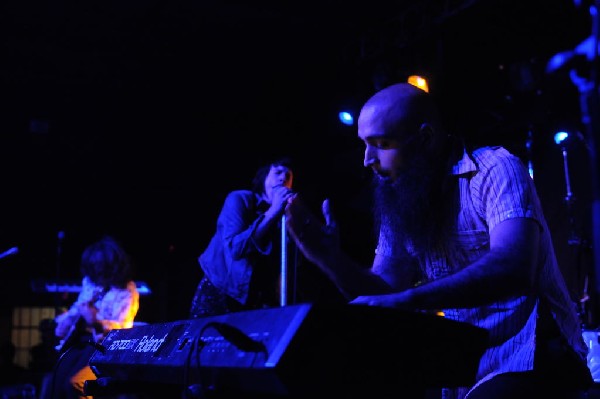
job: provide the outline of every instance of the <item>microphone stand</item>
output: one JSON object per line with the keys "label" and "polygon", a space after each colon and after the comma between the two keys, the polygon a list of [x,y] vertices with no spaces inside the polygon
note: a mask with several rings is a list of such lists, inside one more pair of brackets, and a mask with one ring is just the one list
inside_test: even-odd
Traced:
{"label": "microphone stand", "polygon": [[590,8],[590,13],[592,17],[592,38],[591,65],[589,78],[579,76],[575,70],[571,70],[570,77],[579,90],[580,98],[581,117],[587,131],[588,149],[590,158],[592,198],[592,247],[594,264],[595,296],[593,314],[597,315],[600,308],[598,293],[600,293],[600,171],[599,155],[600,151],[600,99],[598,75],[600,62],[598,54],[598,49],[600,42],[600,18],[598,14],[600,9],[600,0],[595,0]]}
{"label": "microphone stand", "polygon": [[527,165],[529,174],[532,179],[534,178],[534,170],[532,157],[533,137],[533,133],[531,127],[528,131],[528,137],[526,141],[526,146],[525,144],[527,155]]}
{"label": "microphone stand", "polygon": [[[62,263],[63,251],[63,244],[65,235],[64,231],[60,230],[57,235],[56,270],[55,276],[56,282],[56,287],[60,283]],[[63,305],[63,301],[61,297],[61,292],[60,294],[57,289],[55,293],[55,306],[56,312],[59,312],[62,305]]]}
{"label": "microphone stand", "polygon": [[287,260],[287,239],[286,220],[286,216],[284,213],[281,220],[281,257],[280,280],[280,298],[279,302],[280,306],[285,306],[288,304],[287,291],[288,269]]}
{"label": "microphone stand", "polygon": [[568,221],[570,229],[570,233],[568,241],[569,245],[579,243],[579,241],[576,235],[574,227],[573,206],[575,199],[571,190],[570,176],[569,172],[568,161],[568,154],[566,145],[562,144],[561,148],[563,159],[564,173],[565,177],[566,195],[564,199],[567,206],[567,211]]}
{"label": "microphone stand", "polygon": [[[286,222],[286,217],[284,213],[281,220],[281,255],[280,278],[280,284],[279,291],[280,295],[279,302],[280,306],[284,306],[296,303],[297,287],[298,252],[297,246],[293,246],[293,259],[291,267],[288,266],[289,255],[288,246],[289,241],[287,237],[287,231],[285,226]],[[289,287],[289,283],[291,283],[292,287]]]}
{"label": "microphone stand", "polygon": [[[581,256],[581,249],[587,245],[588,241],[582,239],[577,235],[575,227],[574,209],[575,199],[571,187],[568,159],[567,139],[561,145],[561,149],[563,160],[566,194],[564,200],[566,205],[569,230],[569,235],[567,241],[569,246],[579,248],[578,260]],[[589,299],[588,290],[589,284],[588,275],[589,273],[585,270],[582,271],[580,266],[581,260],[577,262],[579,266],[577,275],[578,279],[583,275],[583,285],[581,295],[577,304],[579,316],[585,328],[589,323],[590,315],[586,304]]]}

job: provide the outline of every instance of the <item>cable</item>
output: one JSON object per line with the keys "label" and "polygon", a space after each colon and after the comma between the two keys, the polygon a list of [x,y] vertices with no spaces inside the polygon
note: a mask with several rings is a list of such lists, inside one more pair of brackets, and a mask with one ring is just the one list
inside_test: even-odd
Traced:
{"label": "cable", "polygon": [[62,353],[55,364],[52,376],[50,390],[50,397],[54,399],[56,395],[55,388],[57,372],[59,369],[61,363],[66,356],[67,358],[67,354],[71,353],[74,348],[80,348],[84,344],[89,345],[93,347],[103,353],[105,354],[106,348],[100,344],[91,340],[89,341],[80,342],[74,345],[72,345],[66,350]]}
{"label": "cable", "polygon": [[[191,362],[192,354],[196,351],[198,354],[204,345],[200,343],[200,337],[198,337],[192,341],[191,347],[186,357],[183,380],[183,394],[184,398],[200,398],[204,396],[202,393],[202,384],[196,384],[188,386],[189,380],[189,376],[191,368]],[[196,361],[198,369],[200,369],[199,358],[197,355]],[[193,389],[192,387],[197,388],[198,389]]]}

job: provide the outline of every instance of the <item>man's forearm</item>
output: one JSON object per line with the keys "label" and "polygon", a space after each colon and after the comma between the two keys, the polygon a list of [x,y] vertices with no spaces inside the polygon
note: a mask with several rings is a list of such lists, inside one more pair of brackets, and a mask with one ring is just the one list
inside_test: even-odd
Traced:
{"label": "man's forearm", "polygon": [[[531,291],[524,273],[516,271],[516,267],[507,266],[516,262],[514,259],[498,254],[489,253],[478,261],[456,273],[411,289],[409,294],[410,306],[419,309],[464,308],[474,307],[511,297],[524,295]],[[529,265],[522,265],[522,269],[527,269]]]}

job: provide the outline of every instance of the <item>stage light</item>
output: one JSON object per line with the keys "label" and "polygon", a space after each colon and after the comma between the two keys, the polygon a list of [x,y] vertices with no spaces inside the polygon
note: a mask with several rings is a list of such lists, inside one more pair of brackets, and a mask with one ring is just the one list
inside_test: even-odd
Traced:
{"label": "stage light", "polygon": [[341,123],[348,126],[352,126],[354,123],[354,118],[353,114],[349,111],[343,111],[339,112],[338,117]]}
{"label": "stage light", "polygon": [[554,136],[554,140],[557,145],[559,145],[563,143],[569,136],[569,133],[565,131],[558,131]]}
{"label": "stage light", "polygon": [[417,75],[411,75],[410,77],[409,75],[407,82],[425,91],[425,92],[429,92],[429,89],[427,79],[421,76]]}
{"label": "stage light", "polygon": [[572,147],[576,145],[583,145],[587,148],[589,148],[584,136],[582,133],[576,130],[572,131],[562,130],[557,132],[554,136],[554,140],[556,144],[562,147]]}

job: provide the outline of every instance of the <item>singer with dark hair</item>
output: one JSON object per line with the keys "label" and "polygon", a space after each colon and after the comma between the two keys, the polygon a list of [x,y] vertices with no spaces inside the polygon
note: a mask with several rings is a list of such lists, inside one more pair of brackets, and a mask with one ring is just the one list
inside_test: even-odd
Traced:
{"label": "singer with dark hair", "polygon": [[57,364],[54,388],[49,394],[52,399],[75,398],[84,396],[84,382],[97,379],[88,365],[89,359],[107,333],[115,328],[131,328],[139,308],[139,293],[132,277],[132,262],[129,255],[114,237],[105,236],[83,249],[80,265],[82,276],[82,288],[75,302],[64,312],[56,316],[55,334],[61,340],[57,350],[62,354]]}
{"label": "singer with dark hair", "polygon": [[522,161],[504,148],[497,146],[474,148],[443,128],[440,114],[431,94],[407,83],[398,83],[376,92],[363,106],[358,117],[358,136],[364,145],[364,166],[373,171],[375,233],[378,238],[371,265],[364,267],[344,253],[329,201],[323,202],[323,219],[315,216],[298,195],[291,199],[286,209],[286,224],[300,251],[329,277],[353,305],[399,308],[409,311],[442,312],[446,318],[471,324],[488,330],[488,345],[480,360],[474,385],[447,389],[444,396],[472,399],[580,398],[593,381],[586,363],[587,348],[584,342],[575,301],[570,296],[556,259],[551,237],[534,183]]}
{"label": "singer with dark hair", "polygon": [[227,313],[237,311],[277,306],[279,297],[281,261],[281,222],[288,200],[295,195],[292,191],[294,174],[291,158],[283,157],[266,164],[257,170],[253,179],[251,189],[234,190],[227,195],[217,220],[216,231],[206,248],[198,259],[203,274],[192,301],[190,312],[190,318]]}

